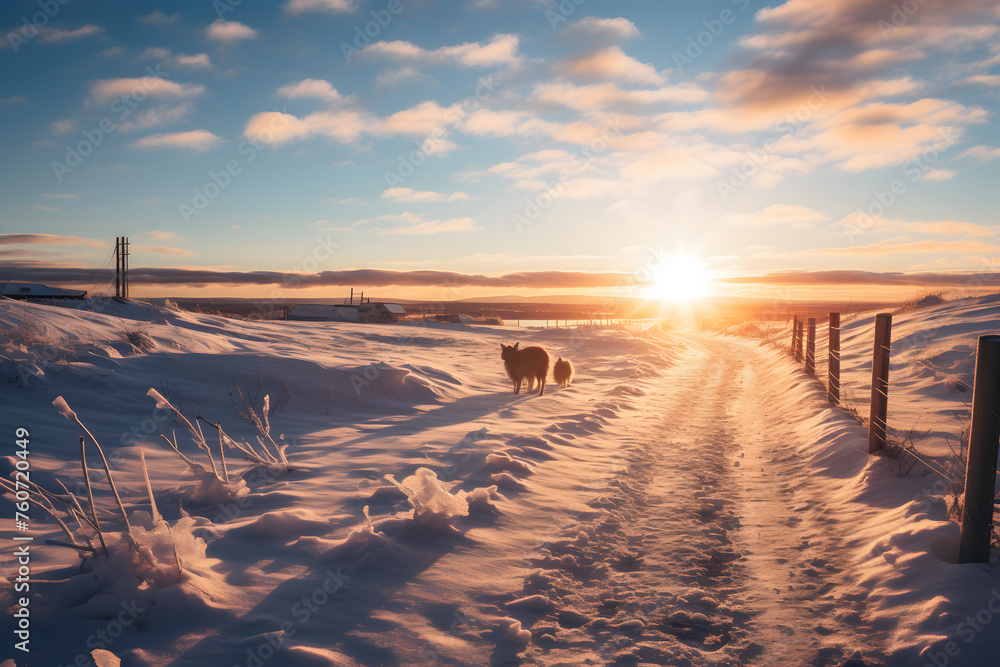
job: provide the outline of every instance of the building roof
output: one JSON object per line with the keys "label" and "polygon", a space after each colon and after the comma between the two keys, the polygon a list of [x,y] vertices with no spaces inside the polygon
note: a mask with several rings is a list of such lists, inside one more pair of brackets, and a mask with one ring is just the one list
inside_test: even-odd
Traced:
{"label": "building roof", "polygon": [[295,320],[324,321],[357,321],[358,310],[356,306],[346,305],[306,304],[299,304],[290,309],[287,314],[288,319]]}
{"label": "building roof", "polygon": [[405,311],[401,305],[376,302],[370,303],[366,302],[362,304],[298,304],[288,310],[287,318],[291,320],[332,321],[358,321],[360,312],[381,311],[381,308],[395,316],[406,315]]}

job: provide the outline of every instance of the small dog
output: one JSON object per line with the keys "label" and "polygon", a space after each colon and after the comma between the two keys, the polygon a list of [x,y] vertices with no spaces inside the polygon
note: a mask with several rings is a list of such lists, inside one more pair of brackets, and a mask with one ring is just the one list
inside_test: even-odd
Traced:
{"label": "small dog", "polygon": [[526,377],[529,381],[529,392],[533,387],[534,381],[538,379],[540,386],[538,396],[543,395],[545,383],[549,368],[549,356],[542,347],[531,346],[519,350],[519,342],[511,346],[501,345],[501,357],[504,362],[505,369],[515,388],[515,395],[519,393],[521,385]]}
{"label": "small dog", "polygon": [[568,387],[572,381],[574,370],[572,363],[568,360],[565,360],[559,356],[553,367],[553,375],[556,383],[563,387]]}

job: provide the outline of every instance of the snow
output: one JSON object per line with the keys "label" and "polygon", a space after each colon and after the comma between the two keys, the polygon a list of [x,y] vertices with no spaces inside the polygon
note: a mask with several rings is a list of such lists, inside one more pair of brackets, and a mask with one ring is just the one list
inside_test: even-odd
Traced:
{"label": "snow", "polygon": [[[128,514],[133,547],[99,461],[87,460],[110,556],[80,555],[44,539],[67,539],[39,508],[32,507],[31,658],[9,645],[0,657],[18,665],[125,665],[604,665],[984,665],[995,661],[1000,589],[996,565],[956,565],[957,527],[948,519],[946,486],[920,466],[905,470],[895,458],[867,456],[867,432],[844,412],[827,404],[824,390],[781,350],[736,336],[658,326],[643,332],[590,327],[527,330],[420,323],[392,325],[282,321],[244,322],[129,302],[92,300],[54,305],[0,301],[2,423],[29,429],[32,481],[61,494],[60,482],[85,504],[76,418],[101,442]],[[952,388],[971,383],[974,339],[998,321],[1000,298],[984,296],[896,313],[890,384],[890,427],[920,416],[920,444],[936,455],[969,395]],[[575,382],[538,396],[512,394],[496,348],[515,343],[541,346],[574,362]],[[872,314],[860,314],[844,324],[845,393],[860,400]],[[4,523],[3,605],[13,608],[14,524]],[[128,335],[139,330],[150,342],[137,347]],[[11,440],[4,473],[16,464]]]}

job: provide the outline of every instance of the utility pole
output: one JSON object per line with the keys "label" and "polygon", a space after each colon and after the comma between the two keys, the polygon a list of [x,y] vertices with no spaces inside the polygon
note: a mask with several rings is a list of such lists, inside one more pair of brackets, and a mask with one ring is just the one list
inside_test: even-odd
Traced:
{"label": "utility pole", "polygon": [[115,249],[116,265],[115,296],[122,298],[128,298],[128,260],[129,254],[128,247],[129,243],[127,237],[116,237]]}
{"label": "utility pole", "polygon": [[120,248],[120,237],[116,237],[115,246],[116,275],[115,276],[115,296],[120,298],[121,286],[121,266],[120,259],[121,261]]}
{"label": "utility pole", "polygon": [[125,299],[129,298],[129,280],[128,276],[129,260],[129,242],[127,237],[123,237],[123,296]]}

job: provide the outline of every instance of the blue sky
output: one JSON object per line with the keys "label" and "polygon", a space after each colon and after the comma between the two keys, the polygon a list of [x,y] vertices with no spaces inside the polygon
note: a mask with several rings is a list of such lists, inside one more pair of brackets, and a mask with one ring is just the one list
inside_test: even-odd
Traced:
{"label": "blue sky", "polygon": [[[403,297],[442,298],[439,275],[411,274],[394,282],[389,272],[454,272],[463,286],[451,296],[620,290],[623,283],[672,279],[664,264],[703,267],[718,293],[774,294],[868,293],[853,272],[921,274],[900,284],[967,284],[968,273],[993,273],[998,253],[994,188],[1000,151],[995,115],[1000,84],[1000,9],[982,0],[899,2],[848,0],[666,2],[291,0],[284,2],[109,3],[7,2],[3,9],[1,118],[5,159],[0,166],[0,263],[11,278],[82,282],[62,269],[105,266],[115,235],[131,237],[134,266],[161,270],[143,289],[153,295],[256,295],[276,287],[238,274],[263,270],[278,275],[372,269],[383,271],[369,288]],[[338,293],[347,280],[332,274],[307,289],[285,289],[289,297]],[[205,269],[197,286],[182,270]]]}

